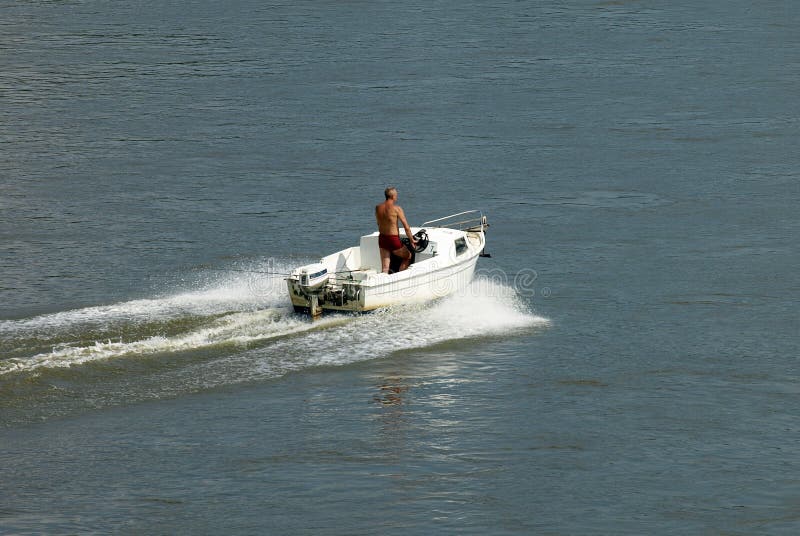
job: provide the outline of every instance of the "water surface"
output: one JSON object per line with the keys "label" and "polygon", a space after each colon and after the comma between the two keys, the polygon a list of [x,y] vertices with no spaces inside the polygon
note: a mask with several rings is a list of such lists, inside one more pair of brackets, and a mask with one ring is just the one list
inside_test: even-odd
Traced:
{"label": "water surface", "polygon": [[[76,2],[0,2],[0,532],[11,534],[434,534],[795,534],[800,522],[797,346],[798,108],[800,12],[793,2],[510,2],[182,2]],[[412,224],[473,207],[485,210],[492,225],[476,282],[465,293],[432,304],[311,323],[291,314],[280,274],[354,242],[374,227],[372,208],[393,183]]]}

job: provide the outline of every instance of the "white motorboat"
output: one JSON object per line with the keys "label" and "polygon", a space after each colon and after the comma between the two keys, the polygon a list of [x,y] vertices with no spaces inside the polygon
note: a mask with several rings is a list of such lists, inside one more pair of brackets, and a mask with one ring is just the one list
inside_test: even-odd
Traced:
{"label": "white motorboat", "polygon": [[[362,236],[357,246],[347,248],[322,258],[319,262],[299,267],[293,270],[287,279],[289,294],[295,311],[317,317],[325,311],[362,312],[398,304],[425,301],[442,297],[462,289],[471,282],[479,255],[484,257],[485,232],[488,225],[486,218],[480,211],[474,210],[455,214],[427,222],[411,229],[418,246],[412,250],[412,262],[408,269],[392,273],[383,273],[378,243],[379,232]],[[401,240],[411,249],[404,231],[400,231]],[[392,266],[395,271],[400,259],[392,256]]]}

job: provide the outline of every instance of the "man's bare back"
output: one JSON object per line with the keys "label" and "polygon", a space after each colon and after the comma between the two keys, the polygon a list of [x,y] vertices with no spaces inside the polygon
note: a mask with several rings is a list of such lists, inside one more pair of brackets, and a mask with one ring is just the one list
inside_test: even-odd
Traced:
{"label": "man's bare back", "polygon": [[406,235],[410,239],[412,246],[416,244],[402,208],[395,204],[398,196],[397,190],[392,187],[385,189],[386,200],[375,207],[375,214],[380,236],[379,241],[383,273],[389,273],[390,253],[402,258],[403,260],[400,266],[400,271],[405,270],[410,263],[411,253],[402,244],[399,239],[399,229],[398,222],[403,225]]}
{"label": "man's bare back", "polygon": [[381,234],[390,235],[398,235],[398,216],[402,213],[402,209],[398,206],[394,205],[393,200],[388,200],[383,203],[377,205],[375,210],[379,231]]}

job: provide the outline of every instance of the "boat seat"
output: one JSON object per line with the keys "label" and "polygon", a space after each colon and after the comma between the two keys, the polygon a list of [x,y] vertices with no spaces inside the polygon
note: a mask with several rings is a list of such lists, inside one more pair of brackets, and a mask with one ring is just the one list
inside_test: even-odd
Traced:
{"label": "boat seat", "polygon": [[372,269],[367,269],[367,270],[352,272],[349,276],[355,281],[363,281],[368,279],[372,276],[378,272]]}
{"label": "boat seat", "polygon": [[362,236],[360,240],[361,268],[364,269],[372,269],[379,273],[382,269],[377,234]]}
{"label": "boat seat", "polygon": [[359,251],[357,248],[351,248],[339,253],[336,260],[336,272],[342,272],[360,268]]}

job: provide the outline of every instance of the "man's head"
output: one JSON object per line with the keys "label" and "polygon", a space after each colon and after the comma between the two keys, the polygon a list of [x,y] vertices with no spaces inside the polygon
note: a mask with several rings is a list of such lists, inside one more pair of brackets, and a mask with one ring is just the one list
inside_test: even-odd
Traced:
{"label": "man's head", "polygon": [[398,194],[398,192],[396,188],[392,186],[390,186],[385,189],[384,193],[387,200],[392,199],[396,199]]}

